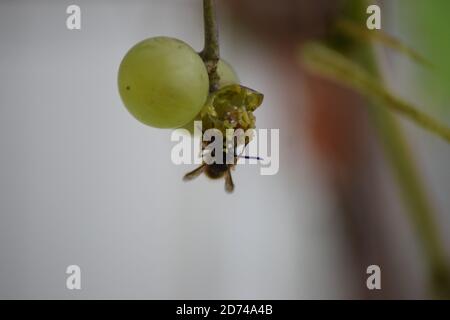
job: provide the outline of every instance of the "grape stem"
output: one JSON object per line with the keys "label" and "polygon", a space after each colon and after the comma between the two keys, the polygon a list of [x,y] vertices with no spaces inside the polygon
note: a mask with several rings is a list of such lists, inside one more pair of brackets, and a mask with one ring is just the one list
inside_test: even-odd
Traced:
{"label": "grape stem", "polygon": [[208,73],[210,85],[209,91],[213,92],[217,90],[219,86],[219,82],[220,78],[217,72],[217,65],[219,61],[220,57],[219,45],[218,32],[218,26],[215,11],[215,0],[203,0],[204,29],[204,33],[205,39],[204,49],[199,53],[204,62]]}

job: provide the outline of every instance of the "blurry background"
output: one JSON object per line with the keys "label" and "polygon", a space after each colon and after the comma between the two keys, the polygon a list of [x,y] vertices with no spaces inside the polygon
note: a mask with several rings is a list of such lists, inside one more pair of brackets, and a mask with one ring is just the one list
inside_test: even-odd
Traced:
{"label": "blurry background", "polygon": [[[66,30],[66,9],[72,1],[0,1],[0,263],[0,298],[84,298],[191,299],[410,298],[430,298],[430,270],[405,198],[365,102],[356,92],[306,72],[299,60],[297,49],[302,43],[326,35],[330,21],[341,14],[343,5],[360,1],[253,0],[218,1],[221,54],[235,68],[243,84],[266,94],[264,104],[255,112],[258,128],[280,128],[280,170],[276,176],[260,176],[258,166],[241,166],[234,172],[235,192],[230,196],[223,191],[223,181],[211,181],[203,177],[186,184],[180,178],[194,167],[172,165],[170,131],[146,127],[135,120],[122,105],[116,85],[118,65],[129,48],[146,37],[165,35],[182,39],[200,52],[203,45],[202,2],[198,0],[75,1],[82,11],[82,30]],[[448,108],[450,72],[448,36],[447,0],[381,1],[383,30],[406,42],[440,67],[435,71],[426,70],[398,54],[381,49],[379,55],[387,85],[398,95],[424,108],[427,113],[450,125]],[[430,219],[434,221],[443,253],[448,256],[450,245],[450,169],[450,146],[435,136],[398,117],[411,153],[411,160],[430,208]],[[67,291],[65,268],[74,263],[82,269],[82,290]],[[382,269],[382,291],[366,290],[366,268],[373,263]]]}

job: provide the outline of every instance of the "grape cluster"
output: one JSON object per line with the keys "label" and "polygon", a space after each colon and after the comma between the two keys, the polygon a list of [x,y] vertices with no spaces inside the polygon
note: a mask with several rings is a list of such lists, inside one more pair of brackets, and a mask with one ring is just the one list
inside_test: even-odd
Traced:
{"label": "grape cluster", "polygon": [[177,39],[166,37],[157,37],[147,39],[138,43],[130,49],[123,59],[119,68],[118,83],[120,95],[124,104],[128,110],[136,119],[149,126],[160,128],[176,128],[183,127],[193,132],[193,120],[201,120],[203,124],[203,131],[212,128],[216,128],[222,131],[225,137],[225,129],[241,129],[255,128],[255,119],[252,112],[262,103],[262,94],[239,85],[239,81],[235,72],[227,62],[220,60],[217,66],[217,72],[220,78],[218,91],[209,94],[209,80],[207,70],[203,61],[197,52],[184,42]]}
{"label": "grape cluster", "polygon": [[[193,134],[195,121],[202,121],[202,133],[209,129],[219,130],[222,134],[224,159],[233,158],[232,163],[225,163],[221,161],[203,162],[201,166],[184,176],[184,180],[191,180],[203,172],[212,179],[225,178],[225,190],[231,193],[234,189],[234,185],[231,175],[237,161],[236,149],[238,145],[246,145],[252,137],[248,129],[255,129],[255,117],[253,113],[262,103],[263,97],[261,93],[240,85],[236,74],[230,65],[222,60],[218,61],[216,70],[219,82],[217,86],[214,78],[214,85],[210,86],[208,72],[204,61],[188,44],[176,39],[165,37],[148,38],[140,42],[130,49],[123,59],[119,68],[118,83],[120,95],[124,104],[130,113],[138,120],[147,125],[159,128],[186,128]],[[211,150],[210,156],[215,156],[215,150]],[[242,129],[236,137],[235,133],[237,129]],[[207,148],[206,141],[202,148]],[[209,88],[213,87],[213,93]]]}

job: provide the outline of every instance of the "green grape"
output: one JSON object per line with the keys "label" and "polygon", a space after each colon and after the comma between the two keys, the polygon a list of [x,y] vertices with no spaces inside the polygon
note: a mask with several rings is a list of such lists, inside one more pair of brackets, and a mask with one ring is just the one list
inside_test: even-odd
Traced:
{"label": "green grape", "polygon": [[123,102],[130,113],[138,120],[145,124],[159,128],[178,128],[196,116],[202,108],[208,96],[209,81],[206,68],[200,56],[187,44],[179,40],[166,37],[148,38],[132,47],[122,60],[119,70],[118,79],[119,92]]}
{"label": "green grape", "polygon": [[[219,89],[220,89],[233,84],[239,84],[239,80],[235,72],[229,63],[221,59],[218,63],[217,68],[217,72],[220,78],[219,85]],[[197,114],[194,119],[186,123],[182,128],[187,129],[192,135],[194,131],[194,121],[197,120],[197,121],[201,119],[200,114]]]}
{"label": "green grape", "polygon": [[232,84],[239,84],[239,80],[234,70],[229,63],[222,59],[218,61],[217,72],[220,78],[219,85],[219,89]]}

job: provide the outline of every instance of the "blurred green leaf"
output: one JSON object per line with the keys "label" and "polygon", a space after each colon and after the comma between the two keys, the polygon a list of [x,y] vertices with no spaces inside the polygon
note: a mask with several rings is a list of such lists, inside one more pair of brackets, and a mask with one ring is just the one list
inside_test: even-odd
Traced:
{"label": "blurred green leaf", "polygon": [[385,87],[379,81],[363,68],[338,52],[319,43],[310,43],[302,46],[300,54],[301,61],[309,70],[336,82],[347,86],[370,98],[380,102],[377,106],[384,107],[401,114],[425,129],[441,137],[445,140],[450,143],[450,128],[441,123],[418,110],[415,106],[410,103],[403,100],[392,93]]}
{"label": "blurred green leaf", "polygon": [[371,30],[367,29],[364,25],[357,24],[349,20],[340,20],[336,23],[336,27],[342,32],[349,36],[367,41],[369,44],[371,41],[375,41],[384,45],[394,50],[407,56],[414,61],[422,65],[429,67],[434,67],[432,63],[414,49],[405,44],[404,42],[388,34],[381,30]]}
{"label": "blurred green leaf", "polygon": [[431,73],[417,68],[415,80],[417,86],[428,99],[433,102],[433,106],[448,115],[450,115],[450,24],[449,13],[450,15],[450,0],[434,0],[430,1],[416,0],[399,0],[392,3],[397,14],[396,19],[400,33],[411,39],[427,59],[433,62],[436,67],[436,72]]}

